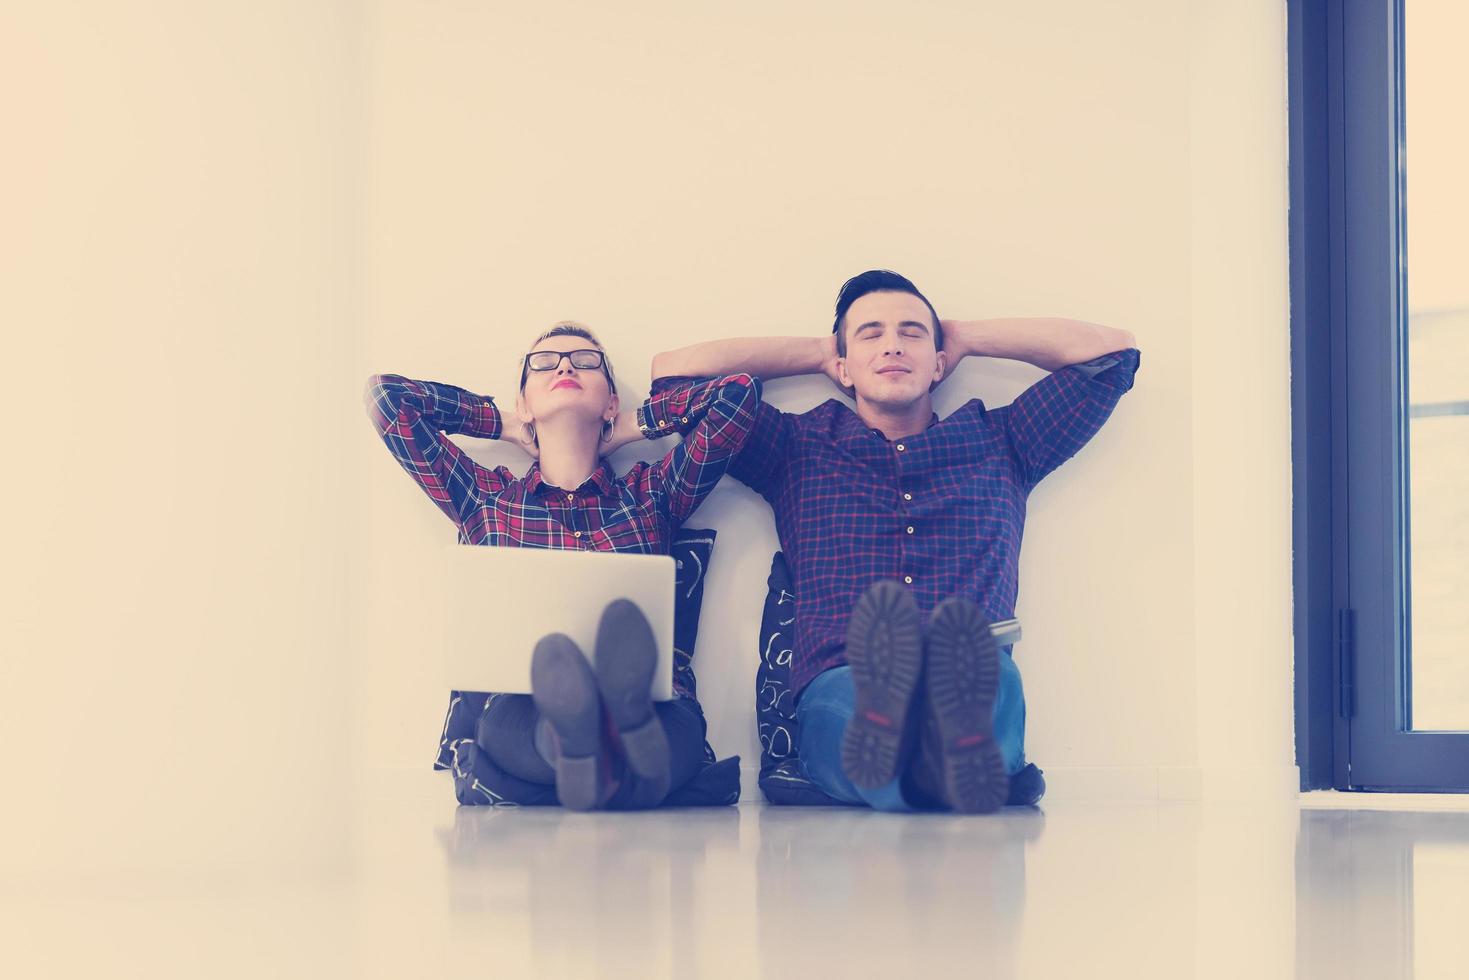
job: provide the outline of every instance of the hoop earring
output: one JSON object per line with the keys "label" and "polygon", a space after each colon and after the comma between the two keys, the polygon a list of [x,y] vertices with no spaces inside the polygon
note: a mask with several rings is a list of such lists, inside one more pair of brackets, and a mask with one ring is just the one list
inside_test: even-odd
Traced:
{"label": "hoop earring", "polygon": [[602,435],[602,442],[610,442],[615,428],[614,420],[604,420]]}
{"label": "hoop earring", "polygon": [[534,445],[538,448],[538,440],[534,424],[527,422],[522,424],[523,428],[531,440]]}

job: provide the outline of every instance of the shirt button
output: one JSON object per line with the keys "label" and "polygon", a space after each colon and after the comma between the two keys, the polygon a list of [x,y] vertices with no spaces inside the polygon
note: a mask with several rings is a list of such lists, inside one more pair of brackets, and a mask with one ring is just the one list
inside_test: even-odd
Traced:
{"label": "shirt button", "polygon": [[666,419],[660,419],[658,423],[659,427],[666,427],[668,423]]}
{"label": "shirt button", "polygon": [[903,580],[905,584],[911,585],[913,582],[912,576],[904,576]]}
{"label": "shirt button", "polygon": [[682,423],[686,423],[689,421],[688,417],[681,417],[681,421]]}
{"label": "shirt button", "polygon": [[911,493],[905,492],[903,495],[903,499],[906,501],[911,501],[912,497]]}
{"label": "shirt button", "polygon": [[574,537],[578,539],[582,537],[582,532],[578,530],[574,532]]}
{"label": "shirt button", "polygon": [[905,451],[905,447],[903,443],[898,443],[895,448],[899,452]]}
{"label": "shirt button", "polygon": [[567,503],[574,503],[575,498],[574,494],[568,494],[566,500],[567,498]]}
{"label": "shirt button", "polygon": [[914,532],[914,527],[910,525],[906,529],[906,533],[912,535]]}

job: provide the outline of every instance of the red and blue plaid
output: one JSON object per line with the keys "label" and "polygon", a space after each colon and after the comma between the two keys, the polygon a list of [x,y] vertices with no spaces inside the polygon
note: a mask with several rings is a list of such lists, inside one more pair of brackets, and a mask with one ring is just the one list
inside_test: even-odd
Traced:
{"label": "red and blue plaid", "polygon": [[[1139,350],[1131,348],[1052,372],[1006,406],[989,410],[976,398],[915,436],[891,442],[844,404],[833,399],[801,415],[783,413],[766,404],[758,405],[756,425],[729,471],[772,504],[779,539],[792,573],[796,602],[790,686],[797,694],[821,672],[845,662],[844,635],[852,604],[874,580],[895,579],[908,584],[925,615],[946,597],[961,596],[976,602],[991,622],[1012,618],[1018,591],[1018,564],[1028,495],[1041,479],[1080,450],[1103,425],[1132,383],[1140,362]],[[690,385],[689,379],[661,379],[654,391],[666,392]]]}
{"label": "red and blue plaid", "polygon": [[459,543],[468,544],[667,554],[677,530],[714,488],[754,428],[760,383],[742,373],[656,393],[637,412],[638,425],[647,439],[677,433],[685,438],[659,461],[638,463],[617,478],[605,458],[587,481],[577,488],[559,488],[545,481],[535,462],[524,477],[517,477],[507,466],[483,467],[447,437],[452,434],[492,439],[502,436],[502,419],[492,399],[451,385],[387,375],[372,376],[365,387],[365,403],[372,422],[392,455],[457,527]]}

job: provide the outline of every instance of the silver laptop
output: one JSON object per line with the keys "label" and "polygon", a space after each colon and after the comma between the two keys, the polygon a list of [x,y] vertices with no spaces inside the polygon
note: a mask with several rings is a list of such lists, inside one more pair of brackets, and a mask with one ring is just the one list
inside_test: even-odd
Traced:
{"label": "silver laptop", "polygon": [[653,700],[672,699],[675,565],[671,556],[487,546],[455,545],[446,548],[442,564],[445,682],[450,689],[486,692],[530,693],[530,662],[535,644],[547,633],[560,632],[569,635],[593,664],[597,626],[603,609],[613,600],[626,597],[637,604],[649,620],[657,646],[657,665],[651,691]]}

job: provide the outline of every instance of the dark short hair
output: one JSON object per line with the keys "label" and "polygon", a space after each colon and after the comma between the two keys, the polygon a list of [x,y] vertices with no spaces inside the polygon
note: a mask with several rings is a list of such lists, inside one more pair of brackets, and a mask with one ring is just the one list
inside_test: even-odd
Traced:
{"label": "dark short hair", "polygon": [[[602,345],[588,328],[571,321],[564,321],[557,324],[534,340],[531,345],[532,350],[544,340],[559,336],[573,336],[587,340],[603,353],[603,371],[608,381],[610,392],[616,395],[616,387],[611,362]],[[528,362],[522,359],[522,370],[519,385],[519,389],[523,394],[528,376]]]}
{"label": "dark short hair", "polygon": [[840,356],[846,357],[847,347],[843,321],[851,305],[859,298],[873,292],[901,292],[911,294],[922,300],[929,310],[933,321],[934,338],[936,350],[943,350],[943,336],[938,315],[929,301],[908,278],[889,270],[869,270],[847,280],[840,290],[836,301],[833,331],[837,338],[837,348]]}

